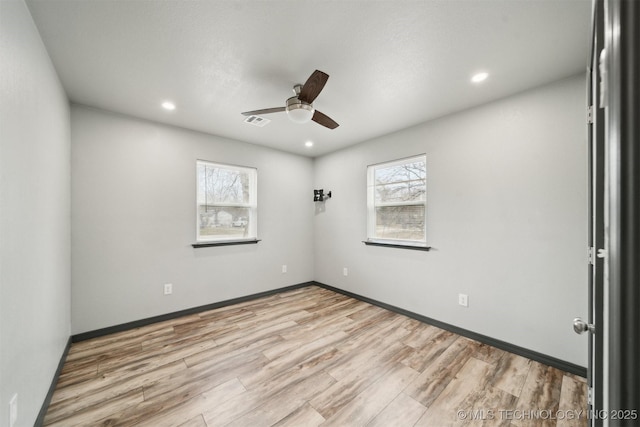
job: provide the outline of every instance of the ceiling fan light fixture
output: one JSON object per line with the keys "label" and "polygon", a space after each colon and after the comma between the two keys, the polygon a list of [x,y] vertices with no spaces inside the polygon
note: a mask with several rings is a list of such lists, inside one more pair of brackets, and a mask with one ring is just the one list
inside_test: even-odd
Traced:
{"label": "ceiling fan light fixture", "polygon": [[291,121],[302,124],[307,123],[311,120],[313,116],[315,111],[314,107],[310,104],[299,100],[298,97],[292,97],[287,100],[286,112]]}
{"label": "ceiling fan light fixture", "polygon": [[240,114],[250,117],[246,121],[256,124],[258,119],[251,121],[251,116],[259,116],[273,113],[286,112],[290,120],[297,123],[306,123],[312,121],[328,129],[333,129],[338,128],[339,124],[322,112],[315,110],[313,103],[322,90],[329,77],[328,74],[318,70],[315,70],[303,85],[296,84],[293,89],[295,95],[287,99],[285,106],[243,112]]}

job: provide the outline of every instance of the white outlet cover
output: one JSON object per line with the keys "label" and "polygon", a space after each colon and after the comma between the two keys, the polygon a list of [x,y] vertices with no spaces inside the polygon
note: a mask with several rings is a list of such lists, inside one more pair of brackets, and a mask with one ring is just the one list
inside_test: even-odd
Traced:
{"label": "white outlet cover", "polygon": [[464,294],[459,294],[458,299],[459,305],[466,307],[468,307],[468,295]]}
{"label": "white outlet cover", "polygon": [[287,273],[287,265],[282,265],[282,273]]}
{"label": "white outlet cover", "polygon": [[164,285],[164,294],[167,295],[172,294],[172,284],[170,283]]}
{"label": "white outlet cover", "polygon": [[343,268],[343,274],[344,276],[348,276],[348,268],[344,267],[346,268]]}

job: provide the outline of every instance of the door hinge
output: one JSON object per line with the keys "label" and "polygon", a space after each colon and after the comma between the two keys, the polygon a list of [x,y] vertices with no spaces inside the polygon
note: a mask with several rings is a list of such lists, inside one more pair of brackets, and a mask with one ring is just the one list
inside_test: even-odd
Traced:
{"label": "door hinge", "polygon": [[608,100],[607,75],[608,71],[607,62],[607,53],[606,49],[602,49],[599,56],[599,74],[600,80],[599,84],[600,96],[600,101],[599,108],[606,108],[608,105]]}
{"label": "door hinge", "polygon": [[592,405],[594,404],[593,400],[593,389],[592,387],[588,387],[587,400],[588,405]]}
{"label": "door hinge", "polygon": [[587,107],[587,123],[589,124],[593,124],[594,121],[593,116],[593,107],[592,105]]}
{"label": "door hinge", "polygon": [[588,250],[588,258],[589,264],[594,265],[595,265],[594,252],[594,247],[589,247]]}

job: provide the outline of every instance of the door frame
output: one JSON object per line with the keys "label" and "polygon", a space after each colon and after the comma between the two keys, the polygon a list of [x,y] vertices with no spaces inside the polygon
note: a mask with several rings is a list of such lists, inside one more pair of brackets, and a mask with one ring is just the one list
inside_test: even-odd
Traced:
{"label": "door frame", "polygon": [[640,78],[640,2],[632,0],[606,0],[604,5],[605,13],[604,37],[606,53],[605,70],[606,95],[605,100],[606,179],[605,268],[605,333],[604,404],[608,414],[625,414],[619,411],[636,411],[636,419],[628,418],[605,421],[604,425],[627,426],[637,426],[640,420],[640,317]]}

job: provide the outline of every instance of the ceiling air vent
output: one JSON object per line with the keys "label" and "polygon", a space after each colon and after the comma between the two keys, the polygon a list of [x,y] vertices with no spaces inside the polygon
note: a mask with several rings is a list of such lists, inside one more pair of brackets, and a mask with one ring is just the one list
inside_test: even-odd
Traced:
{"label": "ceiling air vent", "polygon": [[244,120],[245,123],[248,123],[255,126],[262,127],[263,127],[268,124],[271,120],[261,117],[253,115],[251,115]]}

